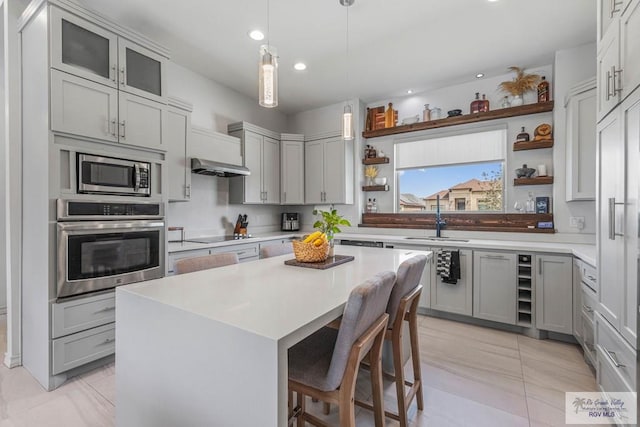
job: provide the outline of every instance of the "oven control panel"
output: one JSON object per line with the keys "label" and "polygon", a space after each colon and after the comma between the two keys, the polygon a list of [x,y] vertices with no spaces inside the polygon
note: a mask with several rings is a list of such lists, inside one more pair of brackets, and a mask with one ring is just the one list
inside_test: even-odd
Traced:
{"label": "oven control panel", "polygon": [[101,202],[78,200],[65,200],[59,199],[57,209],[58,220],[79,220],[102,219],[135,218],[160,218],[164,216],[163,210],[164,206],[162,203],[126,202]]}

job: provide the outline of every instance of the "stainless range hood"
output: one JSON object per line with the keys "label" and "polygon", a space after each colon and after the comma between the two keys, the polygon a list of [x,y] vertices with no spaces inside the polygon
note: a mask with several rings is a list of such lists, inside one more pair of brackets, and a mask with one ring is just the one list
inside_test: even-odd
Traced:
{"label": "stainless range hood", "polygon": [[246,176],[250,174],[250,170],[243,166],[229,164],[197,158],[192,158],[191,161],[192,173],[224,177]]}

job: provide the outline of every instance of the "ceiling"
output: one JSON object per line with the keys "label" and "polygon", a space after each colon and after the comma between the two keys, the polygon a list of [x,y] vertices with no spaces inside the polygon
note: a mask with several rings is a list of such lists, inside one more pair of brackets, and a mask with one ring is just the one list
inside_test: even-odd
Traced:
{"label": "ceiling", "polygon": [[[335,103],[354,96],[369,102],[405,95],[408,89],[418,92],[473,80],[479,71],[492,76],[506,73],[510,65],[530,67],[552,63],[554,51],[596,41],[596,0],[417,0],[357,0],[349,9],[349,53],[347,58],[347,9],[336,0],[270,0],[269,36],[271,44],[277,48],[279,59],[279,111],[289,114]],[[144,34],[169,48],[172,53],[172,60],[257,100],[257,68],[259,43],[247,37],[248,30],[257,28],[267,33],[267,0],[180,0],[79,0],[86,6]],[[301,72],[293,70],[293,63],[304,61],[309,67]]]}

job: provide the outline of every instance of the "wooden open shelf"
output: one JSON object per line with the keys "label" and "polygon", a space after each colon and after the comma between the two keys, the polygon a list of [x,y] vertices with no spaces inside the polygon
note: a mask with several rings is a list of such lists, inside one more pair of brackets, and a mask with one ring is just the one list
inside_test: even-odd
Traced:
{"label": "wooden open shelf", "polygon": [[376,157],[374,158],[366,158],[362,159],[362,163],[365,165],[387,164],[389,163],[389,158],[387,157]]}
{"label": "wooden open shelf", "polygon": [[387,191],[389,190],[389,186],[388,184],[386,185],[380,185],[366,186],[362,186],[362,190],[367,192],[376,191]]}
{"label": "wooden open shelf", "polygon": [[515,142],[513,145],[513,151],[518,151],[538,149],[549,148],[553,147],[554,141],[552,140],[542,140],[538,141]]}
{"label": "wooden open shelf", "polygon": [[514,178],[514,186],[533,185],[542,185],[553,184],[554,180],[553,181],[553,176],[547,176],[543,177],[521,178]]}
{"label": "wooden open shelf", "polygon": [[498,119],[548,112],[553,111],[554,101],[549,102],[529,104],[484,112],[464,115],[417,123],[387,128],[368,131],[364,131],[361,135],[365,138],[372,138],[403,133],[413,132],[431,129],[465,124]]}

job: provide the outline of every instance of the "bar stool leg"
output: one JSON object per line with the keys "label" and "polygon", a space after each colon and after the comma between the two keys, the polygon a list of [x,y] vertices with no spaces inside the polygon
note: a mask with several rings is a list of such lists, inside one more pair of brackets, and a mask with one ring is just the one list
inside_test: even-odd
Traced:
{"label": "bar stool leg", "polygon": [[416,397],[418,410],[422,411],[424,408],[424,403],[421,370],[420,358],[418,342],[417,310],[417,298],[414,305],[413,303],[412,305],[409,318],[409,326],[411,350],[411,357],[413,366],[414,378],[414,384],[417,384]]}

